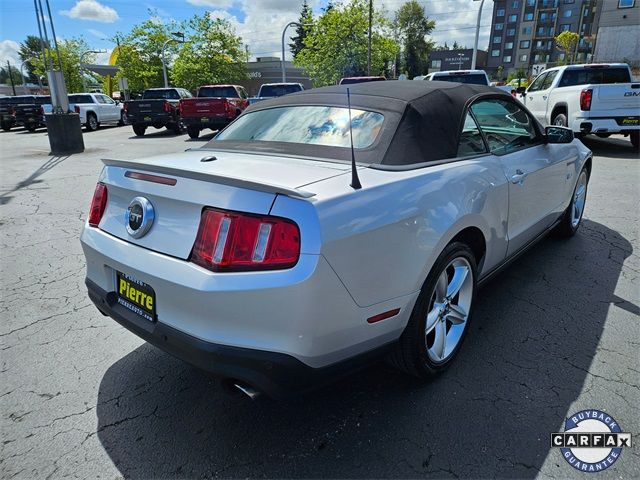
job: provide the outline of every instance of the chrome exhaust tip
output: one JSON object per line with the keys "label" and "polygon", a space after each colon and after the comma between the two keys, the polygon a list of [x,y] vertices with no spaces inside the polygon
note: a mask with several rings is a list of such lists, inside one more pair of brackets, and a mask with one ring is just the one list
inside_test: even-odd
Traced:
{"label": "chrome exhaust tip", "polygon": [[259,397],[261,393],[250,386],[245,384],[239,383],[233,383],[233,387],[246,395],[251,399],[254,400],[258,397]]}

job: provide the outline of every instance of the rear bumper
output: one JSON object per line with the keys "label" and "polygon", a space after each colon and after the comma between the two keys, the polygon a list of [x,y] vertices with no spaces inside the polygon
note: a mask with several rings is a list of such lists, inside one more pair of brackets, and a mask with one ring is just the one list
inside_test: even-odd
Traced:
{"label": "rear bumper", "polygon": [[227,126],[233,119],[225,117],[208,117],[205,116],[201,117],[182,117],[183,123],[188,127],[198,127],[202,129],[209,128],[222,128]]}
{"label": "rear bumper", "polygon": [[178,122],[179,118],[169,114],[159,114],[155,113],[148,115],[141,114],[131,115],[126,115],[127,123],[134,125],[146,126],[163,125],[174,124]]}
{"label": "rear bumper", "polygon": [[576,117],[571,128],[576,132],[585,134],[594,133],[625,133],[640,130],[640,122],[637,117]]}
{"label": "rear bumper", "polygon": [[[399,337],[407,322],[417,294],[399,297],[365,307],[358,306],[322,255],[302,254],[297,265],[287,270],[217,273],[211,272],[184,260],[154,252],[113,236],[97,228],[85,227],[81,240],[87,263],[87,281],[92,299],[103,313],[109,315],[146,340],[175,355],[206,370],[243,381],[277,396],[276,387],[270,384],[284,385],[283,390],[302,391],[307,384],[315,385],[347,368],[344,363],[394,341]],[[155,322],[145,320],[116,302],[116,272],[121,272],[145,283],[155,291]],[[246,352],[247,362],[275,358],[286,367],[281,374],[261,364],[250,369],[243,363]],[[397,316],[372,324],[366,322],[369,317],[397,308],[401,309]],[[170,336],[167,332],[180,339],[179,348],[167,343],[162,335]],[[223,351],[237,352],[230,356],[233,361],[217,356]],[[299,367],[303,370],[301,375],[290,373]]]}
{"label": "rear bumper", "polygon": [[141,338],[168,353],[199,368],[222,377],[246,383],[274,398],[286,398],[292,395],[300,394],[328,383],[368,365],[388,353],[393,344],[389,343],[344,361],[320,368],[312,368],[290,355],[279,353],[218,344],[204,341],[167,325],[159,321],[150,322],[120,305],[115,292],[107,292],[87,278],[85,281],[90,298],[99,310]]}

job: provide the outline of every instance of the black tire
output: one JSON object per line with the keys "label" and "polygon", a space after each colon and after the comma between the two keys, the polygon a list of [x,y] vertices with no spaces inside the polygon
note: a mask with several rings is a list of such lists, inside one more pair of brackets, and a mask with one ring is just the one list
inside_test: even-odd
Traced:
{"label": "black tire", "polygon": [[564,213],[561,221],[556,228],[556,232],[562,237],[569,238],[575,235],[581,224],[582,218],[584,211],[584,204],[583,204],[576,224],[574,213],[576,200],[576,195],[581,184],[581,179],[584,174],[586,182],[584,186],[583,202],[586,202],[588,190],[589,173],[587,169],[583,168],[579,175],[571,198],[571,202]]}
{"label": "black tire", "polygon": [[120,120],[118,121],[117,126],[124,126],[126,123],[125,115],[124,112],[121,112],[120,116]]}
{"label": "black tire", "polygon": [[553,125],[558,126],[567,127],[568,123],[567,117],[565,113],[559,113],[553,118],[552,123]]}
{"label": "black tire", "polygon": [[31,124],[30,124],[26,126],[26,129],[31,133],[35,132],[37,128],[37,125]]}
{"label": "black tire", "polygon": [[640,151],[640,131],[631,131],[629,137],[630,137],[630,141],[635,151]]}
{"label": "black tire", "polygon": [[[437,259],[424,284],[412,312],[408,323],[389,359],[391,364],[397,368],[413,376],[426,380],[443,371],[452,363],[464,341],[473,312],[473,306],[476,294],[477,280],[477,269],[476,260],[472,251],[465,243],[455,242],[448,245]],[[433,361],[428,350],[429,335],[426,331],[427,314],[433,310],[436,293],[436,283],[445,270],[449,272],[449,263],[463,259],[468,264],[471,275],[471,285],[465,288],[468,294],[470,288],[471,299],[463,329],[458,341],[449,354],[440,361]],[[436,323],[444,322],[447,334],[453,326],[439,317]],[[452,301],[457,298],[459,294],[453,296]]]}
{"label": "black tire", "polygon": [[99,124],[97,118],[97,116],[93,113],[87,113],[87,120],[85,126],[86,131],[91,132],[91,131],[95,131],[99,128]]}
{"label": "black tire", "polygon": [[179,123],[172,124],[166,127],[170,130],[176,135],[180,135],[184,133],[184,127],[182,123],[178,122]]}
{"label": "black tire", "polygon": [[192,139],[196,139],[199,137],[200,133],[200,128],[196,127],[187,127],[187,132],[190,138]]}
{"label": "black tire", "polygon": [[135,135],[140,137],[145,135],[145,132],[147,127],[143,125],[133,125],[133,130],[135,134]]}
{"label": "black tire", "polygon": [[9,124],[3,123],[0,125],[2,129],[2,130],[7,132],[11,130],[11,125]]}

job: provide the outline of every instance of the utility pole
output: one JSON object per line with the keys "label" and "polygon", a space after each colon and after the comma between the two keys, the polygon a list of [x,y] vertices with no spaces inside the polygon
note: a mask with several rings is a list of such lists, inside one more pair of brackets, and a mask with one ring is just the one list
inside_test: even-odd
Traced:
{"label": "utility pole", "polygon": [[[484,3],[484,0],[481,0],[479,9],[478,11],[476,28],[474,45],[472,57],[471,70],[476,69],[477,57],[478,47],[479,35],[481,19],[482,11]],[[476,1],[478,0],[473,0]]]}
{"label": "utility pole", "polygon": [[368,39],[368,47],[367,70],[367,75],[371,77],[371,65],[372,61],[371,58],[372,56],[371,52],[372,48],[372,33],[373,11],[373,0],[369,0],[369,16]]}
{"label": "utility pole", "polygon": [[7,67],[11,85],[12,87],[14,97],[15,95],[16,97],[16,91],[15,86],[12,75],[11,68],[9,61],[8,59],[7,62]]}

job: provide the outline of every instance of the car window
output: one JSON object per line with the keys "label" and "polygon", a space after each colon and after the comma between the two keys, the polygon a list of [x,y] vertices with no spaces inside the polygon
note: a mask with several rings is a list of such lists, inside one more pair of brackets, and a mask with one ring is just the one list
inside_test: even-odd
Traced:
{"label": "car window", "polygon": [[245,99],[248,98],[248,95],[245,89],[241,87],[240,86],[239,90],[241,98]]}
{"label": "car window", "polygon": [[300,85],[294,84],[289,85],[266,85],[262,86],[260,92],[260,96],[265,97],[276,97],[285,95],[301,91],[302,89]]}
{"label": "car window", "polygon": [[556,70],[549,72],[545,78],[541,88],[541,90],[546,90],[550,88],[554,80],[558,73],[558,72],[559,71]]}
{"label": "car window", "polygon": [[165,90],[149,90],[145,91],[142,98],[146,100],[149,99],[180,100],[180,95],[177,90],[173,89],[167,89]]}
{"label": "car window", "polygon": [[198,93],[198,97],[214,97],[233,98],[237,98],[237,93],[235,88],[231,86],[223,87],[225,86],[216,86],[212,87],[201,87]]}
{"label": "car window", "polygon": [[102,95],[95,95],[95,96],[97,103],[104,104],[106,104],[107,103],[103,97]]}
{"label": "car window", "polygon": [[501,155],[532,146],[541,142],[533,120],[530,115],[517,105],[514,101],[498,99],[479,100],[470,107],[487,141],[490,151],[497,155]]}
{"label": "car window", "polygon": [[73,94],[68,96],[68,99],[69,103],[74,104],[89,104],[94,103],[94,102],[90,95]]}
{"label": "car window", "polygon": [[100,96],[103,100],[105,104],[115,105],[115,101],[111,98],[105,95],[100,95]]}
{"label": "car window", "polygon": [[540,90],[545,79],[548,73],[549,72],[544,72],[538,76],[529,87],[528,91],[531,92]]}
{"label": "car window", "polygon": [[[255,111],[240,117],[217,136],[216,140],[283,142],[340,147],[350,147],[349,112],[348,108],[323,106],[288,106]],[[351,109],[353,140],[354,148],[366,148],[373,144],[381,131],[384,117],[381,113],[355,109]]]}
{"label": "car window", "polygon": [[461,74],[451,73],[453,74],[440,75],[436,75],[430,80],[438,81],[442,81],[463,83],[467,84],[488,85],[487,78],[484,74]]}
{"label": "car window", "polygon": [[478,126],[470,113],[467,113],[461,134],[457,154],[458,157],[468,156],[481,154],[487,152],[487,149]]}
{"label": "car window", "polygon": [[623,67],[601,68],[593,68],[575,69],[571,69],[565,70],[558,86],[562,87],[587,84],[600,84],[627,83],[631,82],[630,74],[628,69]]}

